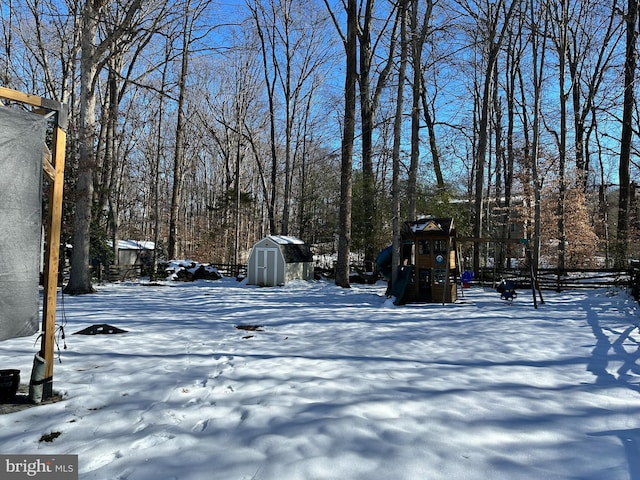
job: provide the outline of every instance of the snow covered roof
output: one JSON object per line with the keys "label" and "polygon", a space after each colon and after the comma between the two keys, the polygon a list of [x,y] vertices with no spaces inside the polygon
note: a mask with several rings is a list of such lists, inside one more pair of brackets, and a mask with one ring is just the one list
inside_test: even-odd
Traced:
{"label": "snow covered roof", "polygon": [[453,230],[453,218],[438,218],[428,217],[416,221],[409,224],[409,226],[413,232],[424,232],[447,233]]}
{"label": "snow covered roof", "polygon": [[438,223],[432,220],[418,223],[411,225],[412,232],[423,231],[443,231],[442,226]]}
{"label": "snow covered roof", "polygon": [[[155,247],[154,242],[150,241],[123,240],[118,240],[118,250],[154,250]],[[112,242],[108,241],[109,246],[112,246]]]}
{"label": "snow covered roof", "polygon": [[296,237],[290,236],[275,235],[271,235],[267,237],[271,239],[275,242],[281,245],[289,245],[293,244],[300,245],[306,243],[300,239]]}

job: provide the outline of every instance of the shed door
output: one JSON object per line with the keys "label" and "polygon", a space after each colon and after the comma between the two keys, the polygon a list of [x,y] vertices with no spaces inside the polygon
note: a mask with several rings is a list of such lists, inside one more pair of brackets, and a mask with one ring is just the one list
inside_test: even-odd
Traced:
{"label": "shed door", "polygon": [[256,273],[256,284],[264,286],[273,286],[277,285],[278,272],[277,255],[278,250],[274,248],[261,248],[257,250]]}

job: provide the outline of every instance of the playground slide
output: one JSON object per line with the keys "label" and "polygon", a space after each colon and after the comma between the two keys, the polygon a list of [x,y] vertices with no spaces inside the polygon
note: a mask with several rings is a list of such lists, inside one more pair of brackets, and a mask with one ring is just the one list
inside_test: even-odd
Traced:
{"label": "playground slide", "polygon": [[392,244],[381,251],[378,255],[376,262],[379,272],[385,280],[389,283],[389,287],[387,290],[388,295],[395,297],[394,304],[397,305],[401,304],[407,286],[411,279],[413,270],[413,266],[400,266],[398,269],[397,279],[395,285],[391,285],[392,267]]}
{"label": "playground slide", "polygon": [[413,265],[408,266],[399,266],[397,276],[396,283],[391,286],[390,295],[395,297],[394,304],[399,306],[402,302],[407,287],[412,277],[413,269]]}
{"label": "playground slide", "polygon": [[385,280],[389,282],[391,279],[392,267],[391,269],[392,261],[392,253],[393,247],[390,245],[378,253],[376,263],[379,272]]}

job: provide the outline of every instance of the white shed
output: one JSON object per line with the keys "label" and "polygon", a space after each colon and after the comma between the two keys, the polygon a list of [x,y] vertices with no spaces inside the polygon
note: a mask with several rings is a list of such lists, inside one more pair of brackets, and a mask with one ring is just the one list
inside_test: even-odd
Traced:
{"label": "white shed", "polygon": [[283,285],[289,281],[296,279],[309,280],[313,278],[313,256],[309,245],[296,237],[271,235],[264,238],[254,245],[248,258],[247,277],[247,283],[252,285],[269,286]]}

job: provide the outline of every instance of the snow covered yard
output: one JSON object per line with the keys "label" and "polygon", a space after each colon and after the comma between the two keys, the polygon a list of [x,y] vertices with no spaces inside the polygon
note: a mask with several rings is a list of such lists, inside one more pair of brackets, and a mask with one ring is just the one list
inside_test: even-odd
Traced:
{"label": "snow covered yard", "polygon": [[[459,304],[394,306],[384,301],[385,284],[341,289],[328,282],[294,282],[282,288],[259,288],[226,280],[153,286],[130,283],[100,286],[96,295],[63,298],[68,347],[55,367],[54,387],[66,400],[0,416],[0,454],[79,454],[80,479],[179,480],[444,479],[640,479],[640,337],[637,305],[627,294],[595,290],[544,294],[546,303],[534,310],[530,292],[521,291],[511,306],[492,290],[470,289]],[[0,368],[20,368],[27,382],[35,350],[33,337],[0,342]],[[128,330],[127,334],[86,336],[71,334],[99,322]],[[51,442],[39,441],[44,434],[61,433]]]}

